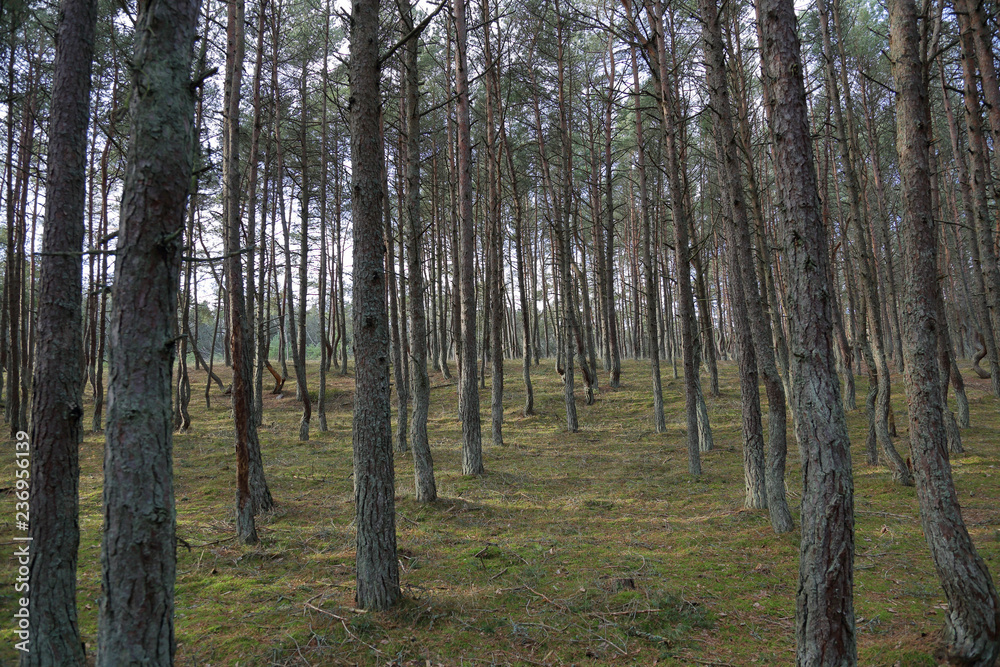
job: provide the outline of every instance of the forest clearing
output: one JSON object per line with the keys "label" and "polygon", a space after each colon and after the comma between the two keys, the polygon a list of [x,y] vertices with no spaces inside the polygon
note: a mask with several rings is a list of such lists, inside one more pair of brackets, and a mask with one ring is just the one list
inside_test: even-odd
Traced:
{"label": "forest clearing", "polygon": [[[433,375],[429,427],[440,499],[428,505],[413,501],[413,458],[396,453],[396,520],[403,601],[390,612],[362,613],[354,606],[354,518],[350,430],[354,381],[336,374],[331,377],[329,430],[301,443],[297,438],[298,405],[291,390],[282,399],[266,393],[261,442],[276,510],[258,519],[260,545],[240,546],[234,541],[232,427],[229,401],[213,385],[210,411],[199,394],[192,402],[192,427],[174,442],[179,544],[176,611],[177,666],[434,665],[792,665],[799,530],[775,536],[764,510],[745,510],[735,365],[721,362],[721,397],[708,399],[717,449],[703,455],[703,476],[688,475],[683,434],[683,386],[665,367],[664,391],[667,432],[656,435],[649,418],[648,374],[640,362],[625,362],[620,390],[602,388],[594,405],[580,408],[580,432],[567,434],[561,413],[562,387],[549,359],[534,369],[537,415],[525,419],[514,407],[507,411],[505,447],[484,447],[485,476],[462,477],[455,386]],[[892,484],[887,468],[864,465],[864,410],[848,412],[856,489],[855,601],[860,665],[933,666],[946,606],[920,526],[915,489]],[[1000,446],[996,440],[997,402],[985,381],[967,384],[973,426],[962,431],[966,452],[951,458],[966,523],[981,555],[995,572],[1000,560]],[[81,536],[78,601],[81,633],[91,659],[99,614],[102,438],[88,434],[81,449]],[[802,486],[797,448],[789,451],[788,489],[796,527]],[[893,401],[901,451],[907,451],[905,401],[898,390]],[[10,543],[12,495],[0,495],[1,543]],[[6,622],[0,632],[0,664],[14,664],[12,629]],[[12,586],[0,585],[0,615],[9,619],[13,608]],[[524,394],[510,377],[504,403],[519,407]],[[13,479],[12,457],[3,454],[0,479]]]}

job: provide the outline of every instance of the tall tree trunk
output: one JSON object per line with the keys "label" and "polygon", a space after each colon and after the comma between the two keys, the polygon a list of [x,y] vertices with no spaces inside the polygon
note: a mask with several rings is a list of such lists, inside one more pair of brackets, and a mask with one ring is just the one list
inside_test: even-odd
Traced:
{"label": "tall tree trunk", "polygon": [[97,656],[98,667],[130,665],[172,665],[175,649],[173,622],[176,557],[175,509],[172,474],[171,368],[176,340],[176,307],[185,207],[191,172],[191,141],[194,101],[190,70],[199,3],[195,0],[158,0],[140,5],[136,25],[137,44],[132,63],[131,137],[123,192],[109,341],[112,349],[104,471],[105,524],[102,539],[102,583]]}
{"label": "tall tree trunk", "polygon": [[690,276],[689,213],[683,187],[678,145],[679,133],[675,121],[675,105],[667,60],[662,2],[658,0],[645,0],[646,12],[656,34],[654,76],[659,82],[659,97],[674,225],[675,261],[678,273],[682,346],[685,384],[685,408],[687,424],[687,441],[689,473],[699,477],[701,473],[699,433],[698,400],[700,391],[695,356],[696,316],[694,308],[694,297]]}
{"label": "tall tree trunk", "polygon": [[928,127],[930,119],[926,71],[920,51],[916,6],[913,0],[894,0],[890,3],[891,57],[893,75],[899,92],[896,105],[897,149],[900,160],[903,241],[905,250],[904,311],[904,349],[911,448],[923,529],[948,603],[945,637],[945,653],[950,664],[990,667],[1000,656],[1000,601],[984,560],[977,553],[963,521],[948,462],[939,365],[936,360],[940,290],[937,281],[937,241],[931,195]]}
{"label": "tall tree trunk", "polygon": [[888,421],[889,417],[891,382],[884,344],[885,337],[882,325],[881,301],[877,287],[875,261],[870,252],[868,222],[862,212],[860,200],[860,187],[855,167],[855,154],[839,93],[825,0],[817,0],[826,61],[827,88],[836,123],[842,165],[846,178],[849,207],[848,229],[860,281],[867,306],[869,338],[875,362],[874,371],[877,387],[875,412],[873,416],[875,435],[890,468],[893,480],[904,485],[912,485],[912,479],[906,464],[896,450],[890,437]]}
{"label": "tall tree trunk", "polygon": [[[254,519],[257,510],[252,491],[251,468],[252,451],[260,460],[260,447],[253,407],[253,345],[244,292],[240,230],[239,102],[244,56],[244,4],[242,0],[230,0],[228,4],[227,57],[224,95],[225,113],[223,125],[223,215],[226,283],[231,327],[229,340],[233,373],[231,396],[235,433],[235,448],[237,463],[236,520],[237,539],[244,544],[255,544],[258,540]],[[262,464],[259,464],[255,482],[262,484],[267,506],[272,503],[263,475]]]}
{"label": "tall tree trunk", "polygon": [[461,251],[459,260],[461,308],[460,407],[463,436],[463,475],[476,476],[483,474],[479,393],[477,371],[476,300],[474,263],[475,245],[475,222],[472,209],[471,144],[469,86],[467,64],[467,45],[466,0],[458,0],[452,5],[456,37],[455,42],[457,141],[457,164]]}
{"label": "tall tree trunk", "polygon": [[[974,223],[973,228],[978,244],[978,250],[984,282],[984,291],[994,338],[993,345],[1000,355],[1000,275],[996,254],[992,220],[990,216],[988,187],[989,177],[987,145],[984,135],[975,67],[976,63],[974,39],[970,23],[968,3],[961,1],[956,7],[961,34],[965,113],[969,142],[968,148],[971,161],[971,194]],[[991,385],[995,395],[1000,396],[1000,369],[991,368]]]}
{"label": "tall tree trunk", "polygon": [[37,362],[34,369],[30,445],[20,432],[15,445],[18,465],[30,461],[30,479],[18,478],[16,499],[29,501],[30,525],[25,527],[28,541],[15,554],[30,552],[28,613],[31,621],[29,650],[21,654],[21,667],[84,665],[76,608],[76,571],[79,540],[79,447],[83,433],[82,378],[82,270],[78,255],[83,245],[88,117],[97,8],[96,0],[63,0],[60,10],[51,96],[43,247],[39,301]]}
{"label": "tall tree trunk", "polygon": [[485,291],[489,306],[489,317],[491,376],[491,441],[494,446],[503,446],[503,419],[504,357],[502,343],[504,313],[503,294],[504,277],[502,263],[504,241],[502,232],[500,214],[501,184],[500,149],[496,124],[497,108],[500,100],[499,79],[496,69],[497,63],[493,51],[490,3],[486,1],[481,4],[484,25],[483,42],[486,65],[486,104],[487,124],[486,128],[487,188],[487,214],[485,218],[488,231],[484,237],[490,241],[486,247],[487,261],[490,267]]}
{"label": "tall tree trunk", "polygon": [[[730,292],[738,350],[744,435],[744,463],[747,488],[746,507],[760,507],[776,505],[771,512],[772,526],[778,534],[791,530],[792,522],[785,497],[784,477],[785,439],[785,396],[774,362],[768,323],[760,306],[760,297],[750,251],[750,233],[735,130],[733,125],[726,72],[725,51],[716,0],[701,0],[700,9],[703,20],[702,34],[705,45],[706,74],[715,124],[715,131],[721,187],[727,208]],[[758,388],[758,364],[767,386],[770,409],[770,448],[769,461],[765,472],[761,415]]]}
{"label": "tall tree trunk", "polygon": [[[523,204],[518,189],[518,175],[514,167],[512,150],[507,138],[505,122],[500,122],[500,139],[506,158],[508,170],[510,175],[515,216],[514,244],[518,271],[517,275],[522,324],[523,358],[522,372],[525,389],[525,402],[523,410],[524,416],[534,415],[534,397],[530,371],[532,351],[531,320],[529,313],[529,299],[527,294],[526,275],[532,267],[526,266],[524,248],[526,241],[524,237],[524,217]],[[534,297],[530,301],[534,309]]]}
{"label": "tall tree trunk", "polygon": [[641,241],[643,257],[645,298],[646,302],[646,329],[648,350],[650,359],[653,400],[653,419],[656,433],[666,432],[666,424],[664,415],[657,329],[657,309],[658,295],[651,252],[652,239],[645,162],[645,147],[643,143],[643,130],[640,88],[636,49],[633,44],[630,48],[633,79],[635,114],[635,126],[637,146],[637,167],[639,179],[639,197],[642,232]]}
{"label": "tall tree trunk", "polygon": [[[395,242],[391,218],[391,207],[388,195],[388,169],[382,174],[382,185],[384,194],[383,205],[384,240],[386,251],[386,274],[388,298],[388,312],[393,372],[396,387],[397,407],[397,421],[395,439],[395,450],[404,454],[409,448],[407,437],[408,427],[409,395],[409,385],[404,372],[407,361],[404,353],[403,336],[400,331],[400,324],[402,309],[399,308],[399,294],[396,277]],[[384,144],[384,118],[380,117],[380,130]]]}
{"label": "tall tree trunk", "polygon": [[328,94],[328,71],[330,31],[330,1],[328,0],[324,16],[324,50],[321,86],[322,93],[321,116],[321,172],[319,196],[320,200],[320,251],[318,293],[318,309],[320,348],[321,353],[319,375],[319,386],[317,411],[318,415],[318,428],[321,433],[328,430],[326,410],[326,387],[329,368],[331,348],[328,343],[327,316],[328,293],[327,280],[327,262],[328,252],[327,241],[328,167]]}
{"label": "tall tree trunk", "polygon": [[420,132],[418,52],[419,32],[415,35],[410,0],[405,0],[401,5],[401,32],[404,37],[409,35],[403,54],[405,71],[404,86],[404,101],[406,128],[405,174],[406,178],[407,248],[409,297],[410,375],[414,404],[410,432],[410,441],[413,449],[415,473],[415,495],[418,502],[433,502],[437,497],[431,452],[427,432],[430,386],[427,368],[427,347],[422,266],[422,225],[420,215]]}
{"label": "tall tree trunk", "polygon": [[849,443],[832,348],[832,292],[828,277],[827,235],[819,217],[819,202],[809,129],[795,11],[791,0],[758,0],[756,8],[759,27],[764,87],[774,145],[775,174],[780,194],[790,321],[790,359],[793,382],[792,400],[796,434],[803,462],[800,560],[796,618],[797,664],[841,666],[857,663],[856,632],[853,608],[853,487]]}
{"label": "tall tree trunk", "polygon": [[300,132],[301,154],[300,159],[301,181],[301,191],[300,240],[298,274],[299,292],[297,312],[292,306],[291,287],[289,287],[289,315],[291,324],[293,312],[297,320],[297,324],[290,327],[296,353],[293,355],[296,377],[296,394],[303,404],[303,410],[299,427],[299,441],[308,441],[312,407],[311,398],[308,391],[306,361],[306,314],[307,310],[309,229],[311,192],[310,192],[308,144],[307,139],[307,95],[308,63],[304,61],[302,66],[300,82],[301,87],[300,96],[301,113],[300,118]]}
{"label": "tall tree trunk", "polygon": [[613,48],[613,35],[608,36],[608,89],[605,110],[605,129],[604,160],[606,200],[604,239],[606,246],[604,251],[605,263],[605,294],[607,329],[611,371],[610,386],[614,389],[620,387],[621,364],[618,337],[617,315],[615,309],[614,267],[614,199],[612,155],[613,117],[616,84],[615,63]]}
{"label": "tall tree trunk", "polygon": [[363,609],[381,610],[391,607],[400,597],[395,524],[393,451],[391,437],[389,375],[389,339],[385,283],[385,252],[382,229],[384,150],[380,125],[380,72],[378,48],[378,0],[355,0],[352,5],[350,52],[350,118],[353,219],[353,307],[356,390],[355,394],[353,440],[357,536],[356,541],[356,604]]}

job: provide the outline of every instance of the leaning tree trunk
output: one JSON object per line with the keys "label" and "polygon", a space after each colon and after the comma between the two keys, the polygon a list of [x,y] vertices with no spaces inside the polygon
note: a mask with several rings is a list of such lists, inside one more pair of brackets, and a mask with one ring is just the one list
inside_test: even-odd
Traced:
{"label": "leaning tree trunk", "polygon": [[900,159],[903,240],[905,251],[904,308],[904,348],[911,449],[921,511],[921,522],[948,604],[944,642],[949,664],[991,667],[1000,655],[1000,601],[984,560],[977,553],[963,521],[947,455],[940,372],[936,357],[940,292],[937,282],[937,238],[930,195],[929,130],[930,115],[925,70],[920,54],[916,7],[913,0],[894,0],[890,3],[891,59],[897,90],[897,149]]}
{"label": "leaning tree trunk", "polygon": [[[702,28],[706,66],[706,73],[714,119],[719,178],[726,210],[722,212],[726,223],[729,270],[730,298],[739,368],[743,425],[743,443],[746,490],[745,506],[749,508],[768,507],[769,491],[776,491],[778,480],[769,478],[765,470],[763,432],[760,407],[757,353],[752,335],[748,301],[752,295],[760,299],[752,267],[746,265],[749,258],[749,227],[736,142],[736,136],[731,117],[722,33],[716,0],[701,0],[699,7],[704,22]],[[791,527],[791,518],[786,509],[775,525],[776,532],[787,532]],[[773,473],[780,476],[780,502],[784,501],[783,469]],[[780,424],[784,430],[784,419],[781,413]],[[782,393],[782,413],[784,409],[784,397]]]}
{"label": "leaning tree trunk", "polygon": [[389,342],[382,221],[384,150],[379,123],[380,110],[378,38],[378,0],[353,2],[350,48],[350,83],[352,102],[350,109],[353,221],[353,309],[356,388],[354,410],[353,445],[357,535],[356,542],[356,605],[363,609],[381,610],[391,607],[400,597],[395,524],[393,452],[391,437],[389,375]]}
{"label": "leaning tree trunk", "polygon": [[849,206],[848,229],[862,291],[867,308],[869,339],[874,357],[874,373],[877,390],[875,396],[875,412],[868,417],[874,422],[874,432],[890,470],[893,480],[904,485],[912,485],[912,479],[906,464],[893,445],[890,435],[888,421],[889,416],[891,383],[884,342],[886,337],[883,331],[875,261],[870,250],[867,218],[862,214],[860,186],[855,166],[855,157],[850,136],[847,130],[848,120],[841,104],[834,62],[834,58],[825,0],[819,0],[818,6],[826,63],[827,85],[836,122],[838,144],[847,185]]}
{"label": "leaning tree trunk", "polygon": [[[778,534],[790,531],[794,526],[788,506],[784,479],[787,448],[786,436],[787,426],[786,395],[776,361],[771,322],[763,304],[769,300],[760,291],[754,266],[750,228],[739,157],[739,141],[734,127],[727,83],[725,54],[716,3],[712,0],[703,13],[710,37],[713,84],[711,89],[720,99],[712,105],[719,117],[719,129],[723,133],[721,150],[724,169],[729,175],[727,180],[732,183],[733,219],[735,224],[731,241],[737,252],[735,267],[739,268],[759,372],[763,379],[768,400],[768,443],[765,474],[767,501],[772,527]],[[769,256],[762,213],[757,216],[758,247],[763,257]],[[759,197],[751,168],[748,172],[752,209],[759,209]],[[771,268],[763,259],[758,267],[766,290]],[[783,334],[778,330],[778,341],[784,346]]]}
{"label": "leaning tree trunk", "polygon": [[797,665],[843,666],[857,663],[856,631],[853,607],[853,486],[848,435],[834,359],[832,338],[832,293],[827,266],[829,261],[826,231],[819,217],[819,204],[795,11],[792,0],[758,0],[757,7],[765,97],[774,141],[774,168],[781,199],[790,328],[791,393],[796,433],[803,462],[800,560],[796,618]]}
{"label": "leaning tree trunk", "polygon": [[[994,338],[993,349],[1000,356],[1000,270],[995,249],[993,227],[990,215],[988,186],[989,176],[987,144],[985,140],[975,67],[975,47],[966,3],[961,2],[956,6],[961,34],[965,113],[969,144],[968,149],[971,162],[971,188],[972,210],[974,215],[973,234],[978,243],[978,251],[984,283],[984,293],[988,308],[984,320],[988,317]],[[991,385],[995,395],[1000,396],[1000,369],[994,368],[991,359]],[[985,334],[989,335],[989,329],[983,325]],[[991,346],[988,342],[986,348],[989,353]]]}
{"label": "leaning tree trunk", "polygon": [[140,5],[136,25],[137,44],[132,63],[131,135],[123,193],[110,329],[111,360],[103,496],[106,517],[102,539],[102,591],[96,664],[100,667],[120,667],[124,665],[172,665],[175,649],[173,618],[176,569],[176,520],[172,473],[171,367],[177,338],[176,309],[185,207],[189,187],[194,98],[189,72],[199,4],[196,0],[154,0]]}
{"label": "leaning tree trunk", "polygon": [[28,540],[15,554],[30,552],[28,613],[31,623],[30,650],[21,654],[21,666],[81,666],[85,662],[77,620],[76,575],[79,540],[79,447],[83,433],[82,312],[81,307],[82,271],[78,253],[83,245],[88,114],[97,7],[97,0],[63,0],[58,26],[51,98],[43,250],[40,265],[36,360],[34,369],[30,443],[19,432],[15,447],[19,466],[30,461],[30,479],[17,478],[17,501],[29,500]]}

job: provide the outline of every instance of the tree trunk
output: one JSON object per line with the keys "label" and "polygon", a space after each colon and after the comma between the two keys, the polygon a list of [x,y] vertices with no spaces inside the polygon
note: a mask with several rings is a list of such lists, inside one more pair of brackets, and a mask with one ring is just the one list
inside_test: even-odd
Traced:
{"label": "tree trunk", "polygon": [[832,349],[832,292],[828,277],[827,233],[820,220],[818,194],[809,129],[795,10],[791,0],[758,0],[757,7],[765,97],[774,143],[774,169],[780,194],[790,322],[790,359],[793,382],[792,400],[796,433],[803,462],[800,559],[796,621],[797,665],[843,666],[857,663],[856,634],[853,606],[854,511],[849,442]]}
{"label": "tree trunk", "polygon": [[877,389],[875,397],[875,413],[869,417],[874,421],[875,435],[890,468],[893,480],[904,485],[912,485],[912,479],[906,464],[896,450],[891,439],[888,425],[891,384],[884,343],[885,338],[882,325],[881,302],[876,280],[875,259],[871,256],[867,220],[862,212],[860,200],[860,187],[855,167],[855,154],[839,93],[825,0],[817,0],[826,61],[827,87],[835,118],[842,165],[846,178],[849,206],[848,228],[863,293],[867,306],[869,339],[874,357],[874,372]]}
{"label": "tree trunk", "polygon": [[[984,282],[984,290],[993,337],[993,347],[1000,353],[1000,340],[997,335],[1000,331],[1000,271],[998,267],[992,223],[990,218],[988,184],[989,180],[987,150],[984,134],[975,68],[975,46],[968,13],[968,4],[961,0],[956,7],[961,34],[965,113],[969,142],[968,148],[971,160],[971,194],[974,222],[973,229],[978,245],[978,251]],[[993,366],[991,358],[991,385],[995,395],[1000,396],[1000,372]],[[991,344],[987,343],[986,348],[989,353]]]}
{"label": "tree trunk", "polygon": [[904,349],[911,449],[921,511],[921,523],[948,603],[944,652],[950,664],[990,667],[1000,656],[1000,601],[984,560],[977,553],[963,521],[947,455],[940,372],[937,357],[940,288],[937,282],[937,241],[931,195],[928,127],[930,119],[926,72],[920,53],[916,6],[913,0],[894,0],[890,3],[891,57],[893,75],[899,92],[897,99],[897,149],[900,159],[903,243],[905,248],[904,313]]}
{"label": "tree trunk", "polygon": [[604,239],[606,246],[604,251],[605,263],[605,295],[607,328],[611,370],[610,387],[615,389],[620,387],[621,362],[618,335],[617,316],[615,308],[614,264],[614,198],[612,158],[613,114],[615,103],[616,78],[615,71],[615,59],[613,51],[613,37],[609,34],[609,43],[608,97],[605,108],[605,140],[604,149],[606,201]]}
{"label": "tree trunk", "polygon": [[661,0],[646,0],[646,11],[656,35],[654,77],[658,78],[659,96],[674,224],[675,256],[680,296],[679,312],[680,316],[685,385],[685,408],[687,424],[687,441],[689,474],[700,477],[701,471],[698,407],[699,387],[695,357],[696,316],[694,308],[694,299],[690,276],[689,215],[686,205],[677,142],[679,138],[676,126],[673,93],[669,78],[663,18],[663,6]]}
{"label": "tree trunk", "polygon": [[29,500],[30,525],[25,527],[29,541],[16,554],[30,550],[28,611],[31,621],[29,650],[21,654],[21,667],[84,665],[84,656],[77,619],[76,575],[79,540],[79,448],[83,433],[82,378],[82,266],[77,255],[83,246],[88,118],[97,6],[96,0],[63,0],[56,32],[56,49],[51,96],[43,248],[40,270],[37,334],[37,361],[34,369],[30,444],[20,432],[15,447],[19,466],[30,459],[19,458],[31,450],[29,479],[23,478],[24,468],[18,468],[16,500]]}
{"label": "tree trunk", "polygon": [[658,295],[651,252],[652,239],[645,162],[645,148],[643,142],[642,112],[640,95],[641,91],[635,45],[630,50],[633,78],[635,113],[635,124],[637,147],[637,167],[639,179],[639,195],[642,232],[641,242],[643,255],[644,281],[646,304],[646,324],[647,342],[651,368],[651,378],[653,397],[653,420],[656,433],[666,432],[666,424],[664,415],[657,329],[657,307]]}
{"label": "tree trunk", "polygon": [[391,437],[389,375],[389,339],[385,283],[385,251],[382,230],[384,151],[380,125],[378,30],[378,1],[358,1],[352,4],[352,26],[350,44],[350,118],[353,219],[353,307],[356,390],[354,407],[353,446],[357,535],[356,542],[356,604],[361,609],[382,610],[391,607],[400,597],[395,524],[393,452]]}
{"label": "tree trunk", "polygon": [[191,172],[191,142],[194,100],[190,74],[198,1],[159,0],[140,5],[136,26],[137,43],[132,65],[131,137],[123,193],[110,330],[111,357],[107,431],[104,466],[105,523],[102,539],[102,583],[97,656],[98,667],[172,665],[175,649],[173,621],[176,556],[175,512],[172,473],[171,370],[176,340],[176,307],[185,207]]}
{"label": "tree trunk", "polygon": [[463,475],[478,476],[484,473],[482,454],[477,358],[475,273],[474,268],[475,242],[475,221],[473,216],[471,167],[472,163],[469,88],[467,64],[467,43],[466,0],[459,0],[453,4],[453,14],[456,36],[455,66],[456,70],[457,159],[460,244],[461,255],[459,259],[461,313],[460,406],[463,436]]}
{"label": "tree trunk", "polygon": [[[785,413],[784,394],[771,356],[770,365],[757,358],[773,355],[770,338],[763,335],[764,319],[755,274],[751,264],[749,226],[743,189],[735,130],[732,122],[722,33],[716,0],[700,0],[700,10],[703,20],[702,34],[705,45],[706,73],[714,119],[719,173],[723,198],[729,210],[724,215],[728,230],[730,293],[738,355],[743,421],[745,478],[747,490],[745,506],[755,508],[768,507],[772,496],[784,506],[783,511],[771,512],[772,524],[777,533],[787,532],[792,526],[784,491],[784,451],[770,457],[781,461],[765,472],[763,435],[758,386],[758,364],[769,371],[763,373],[769,392],[779,392],[774,397],[769,393],[771,416],[770,445],[784,449]],[[751,320],[752,315],[761,331],[754,341]],[[749,303],[752,299],[757,311],[751,315]],[[776,405],[776,396],[780,396],[780,411]],[[780,426],[782,432],[776,435],[775,426]]]}
{"label": "tree trunk", "polygon": [[[433,502],[437,497],[432,458],[427,433],[430,386],[427,368],[427,347],[421,250],[422,226],[420,215],[420,129],[418,61],[419,33],[409,37],[404,49],[404,102],[406,126],[405,174],[406,178],[407,247],[409,300],[410,374],[414,405],[410,430],[410,440],[414,454],[416,500],[420,502]],[[401,32],[404,37],[411,34],[414,30],[411,6],[408,0],[401,4]]]}
{"label": "tree trunk", "polygon": [[[256,420],[253,408],[253,345],[244,292],[240,230],[239,104],[244,54],[244,4],[242,0],[230,0],[228,8],[226,85],[224,91],[225,115],[223,125],[223,194],[224,248],[230,331],[230,346],[233,374],[231,395],[235,432],[235,448],[237,463],[236,524],[237,540],[244,544],[255,544],[258,540],[254,519],[257,510],[253,495],[254,481],[263,487],[261,492],[266,498],[264,504],[268,509],[272,503],[263,474]],[[255,480],[251,481],[251,452],[255,452],[258,463]]]}

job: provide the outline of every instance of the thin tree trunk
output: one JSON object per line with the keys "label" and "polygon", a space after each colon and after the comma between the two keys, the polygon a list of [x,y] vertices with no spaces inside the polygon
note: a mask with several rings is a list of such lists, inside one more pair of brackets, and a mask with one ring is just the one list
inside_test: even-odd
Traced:
{"label": "thin tree trunk", "polygon": [[[418,51],[419,33],[409,37],[403,52],[405,72],[403,86],[406,129],[405,175],[406,181],[407,245],[409,299],[410,377],[414,403],[410,434],[410,441],[413,448],[415,475],[415,494],[418,502],[433,502],[437,497],[431,452],[427,432],[430,386],[427,369],[427,350],[421,244],[423,232],[420,214],[420,134]],[[409,0],[405,0],[401,5],[401,32],[404,37],[414,32],[412,9]]]}
{"label": "thin tree trunk", "polygon": [[[701,0],[700,9],[703,20],[702,36],[705,43],[706,71],[715,126],[715,134],[721,186],[727,209],[730,291],[738,353],[743,421],[745,478],[747,487],[745,506],[750,507],[770,507],[772,499],[780,505],[771,513],[772,525],[778,534],[791,530],[792,522],[785,498],[784,476],[785,440],[785,397],[774,363],[770,337],[760,303],[760,297],[750,254],[750,235],[735,133],[732,121],[722,33],[716,0]],[[769,464],[765,471],[763,434],[758,388],[758,364],[765,378],[770,408],[770,447],[782,450],[769,452]],[[751,312],[751,300],[755,309]]]}
{"label": "thin tree trunk", "polygon": [[645,9],[656,35],[654,76],[659,83],[659,100],[667,162],[674,225],[675,255],[680,295],[680,312],[685,388],[685,409],[687,424],[687,441],[689,473],[698,477],[701,473],[698,402],[700,390],[695,355],[696,316],[694,308],[694,296],[690,278],[689,213],[681,178],[681,166],[677,144],[679,137],[675,121],[674,102],[667,59],[662,1],[657,0],[646,0]]}
{"label": "thin tree trunk", "polygon": [[463,350],[460,360],[460,407],[463,436],[463,475],[480,476],[483,472],[479,393],[477,371],[476,302],[474,265],[475,243],[475,224],[472,207],[470,104],[467,62],[467,45],[466,0],[458,0],[452,5],[456,39],[455,65],[456,69],[457,160],[458,192],[461,246],[460,266],[461,326],[461,345]]}
{"label": "thin tree trunk", "polygon": [[666,424],[664,415],[657,329],[657,290],[651,251],[652,240],[645,162],[645,148],[643,142],[643,131],[639,76],[635,45],[629,47],[633,74],[635,124],[637,147],[637,167],[639,178],[639,196],[642,231],[641,241],[643,257],[646,310],[646,325],[647,343],[650,360],[653,397],[653,419],[656,433],[666,432]]}

